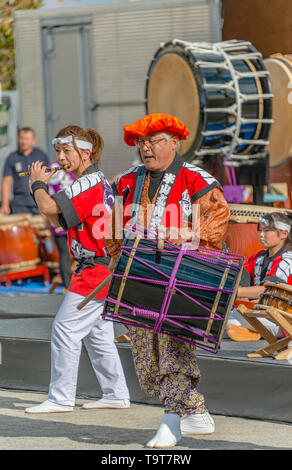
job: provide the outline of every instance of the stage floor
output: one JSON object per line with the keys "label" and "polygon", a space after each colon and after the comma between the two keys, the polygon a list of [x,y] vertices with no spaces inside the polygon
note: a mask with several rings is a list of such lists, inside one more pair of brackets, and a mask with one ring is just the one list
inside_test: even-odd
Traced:
{"label": "stage floor", "polygon": [[[262,340],[255,342],[235,342],[229,339],[223,339],[220,350],[217,355],[198,349],[198,362],[202,377],[198,389],[204,394],[209,411],[216,414],[280,421],[292,424],[292,365],[287,361],[281,361],[270,358],[247,358],[247,354],[263,346],[266,342]],[[35,294],[27,295],[1,294],[0,325],[1,362],[0,369],[0,388],[27,390],[47,392],[50,377],[50,338],[52,323],[63,298],[63,294]],[[130,343],[117,344],[124,369],[132,401],[139,403],[159,404],[158,400],[149,397],[140,389],[133,365]],[[77,396],[90,398],[100,396],[101,392],[91,368],[85,348],[83,349],[80,363]],[[127,330],[122,325],[114,324],[116,336]]]}

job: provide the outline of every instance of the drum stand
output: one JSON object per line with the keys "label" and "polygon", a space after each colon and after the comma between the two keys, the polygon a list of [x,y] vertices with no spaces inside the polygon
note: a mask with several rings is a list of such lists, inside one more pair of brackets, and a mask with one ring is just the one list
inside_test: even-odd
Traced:
{"label": "drum stand", "polygon": [[0,273],[0,284],[4,283],[9,286],[10,284],[11,286],[11,281],[24,279],[38,276],[42,276],[45,284],[49,284],[50,280],[50,275],[48,267],[44,265],[37,265],[39,266],[28,268],[30,269],[25,269],[20,271],[16,271],[4,273]]}
{"label": "drum stand", "polygon": [[[252,358],[269,357],[271,356],[278,360],[287,360],[291,355],[291,349],[288,348],[288,343],[292,341],[292,330],[291,315],[288,315],[281,311],[273,307],[257,310],[257,308],[250,310],[243,304],[242,304],[237,307],[237,309],[243,317],[269,344],[266,346],[252,353],[247,354],[247,357]],[[264,325],[257,318],[265,318],[271,321],[280,327],[286,335],[284,338],[280,339],[276,337],[264,327]]]}
{"label": "drum stand", "polygon": [[268,172],[269,168],[269,152],[263,152],[257,155],[257,158],[254,158],[247,162],[246,160],[238,161],[240,160],[235,161],[227,159],[224,163],[225,166],[237,167],[236,178],[238,185],[251,185],[253,189],[253,204],[262,206],[264,203],[264,187],[269,184],[269,176]]}

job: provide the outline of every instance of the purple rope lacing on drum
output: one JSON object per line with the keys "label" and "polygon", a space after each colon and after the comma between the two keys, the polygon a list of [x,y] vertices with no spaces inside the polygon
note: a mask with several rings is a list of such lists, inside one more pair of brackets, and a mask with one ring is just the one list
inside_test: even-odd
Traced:
{"label": "purple rope lacing on drum", "polygon": [[[198,305],[206,310],[212,315],[212,314],[219,319],[224,320],[217,312],[214,312],[210,309],[202,304],[198,301],[187,294],[181,290],[176,287],[175,288],[175,289],[186,297],[190,299],[190,300],[194,302]],[[211,290],[218,291],[227,292],[220,289],[209,289]]]}
{"label": "purple rope lacing on drum", "polygon": [[[183,281],[174,280],[174,284],[176,289],[183,295],[201,307],[220,319],[223,320],[223,318],[215,312],[205,306],[197,300],[193,298],[177,287],[180,286],[184,286],[194,288],[199,288],[203,290],[215,291],[225,293],[231,293],[231,290],[216,288],[217,287],[204,286],[200,284],[191,283]],[[134,279],[150,283],[168,286],[166,297],[169,292],[169,288],[171,281],[171,277],[170,277],[164,273],[137,257],[134,255],[130,256],[137,261],[145,265],[151,269],[168,278],[170,283],[164,282],[166,281],[151,280],[144,278],[132,276],[127,276],[128,279]],[[184,254],[183,250],[180,250],[181,256],[177,258],[175,266],[172,272],[172,276],[175,277],[178,268],[182,257]],[[117,274],[113,273],[112,276],[115,277],[125,277],[121,274]],[[159,328],[159,322],[157,322],[156,328]]]}
{"label": "purple rope lacing on drum", "polygon": [[166,274],[155,268],[150,264],[140,258],[139,258],[135,255],[131,255],[125,250],[123,250],[124,253],[125,251],[127,255],[132,258],[148,267],[154,271],[155,271],[161,275],[169,279],[169,276]]}
{"label": "purple rope lacing on drum", "polygon": [[[153,319],[159,316],[160,312],[153,310],[149,310],[136,306],[130,306],[109,297],[108,296],[105,300],[111,303],[116,304],[122,307],[130,309],[129,311],[119,312],[117,316],[114,314],[115,319],[116,318],[125,315],[139,315],[144,316],[143,313],[144,311],[147,316],[149,312],[154,315],[150,318]],[[174,322],[172,321],[174,320],[168,320],[174,318],[187,319],[191,319],[194,317],[190,315],[168,315],[166,319],[166,321]],[[203,320],[208,320],[209,318],[210,317],[202,316],[196,316],[196,319]],[[213,320],[217,320],[221,321],[224,319],[218,315],[219,318]]]}
{"label": "purple rope lacing on drum", "polygon": [[[169,280],[168,284],[163,281],[152,281],[146,278],[136,278],[142,281],[163,285],[167,285],[167,290],[163,302],[160,313],[155,313],[153,316],[153,311],[145,309],[139,309],[140,315],[145,316],[148,318],[155,319],[154,332],[157,333],[161,333],[161,328],[163,323],[166,319],[167,312],[170,304],[173,291],[175,289],[195,303],[213,315],[213,320],[225,320],[216,312],[214,312],[210,309],[178,288],[178,285],[187,285],[194,288],[203,288],[204,290],[219,291],[226,293],[230,293],[233,291],[229,290],[216,288],[193,283],[187,283],[183,281],[177,281],[175,277],[182,258],[185,253],[183,249],[180,250],[170,277],[134,255],[130,255],[124,247],[123,251],[137,261],[147,266],[151,269],[168,278]],[[113,273],[113,276],[118,277],[123,277],[125,276]],[[134,276],[127,276],[127,278],[135,278]],[[206,257],[204,261],[210,261]],[[132,311],[135,312],[135,306]],[[223,266],[227,266],[226,262]],[[211,337],[207,337],[211,340]]]}
{"label": "purple rope lacing on drum", "polygon": [[[175,288],[178,291],[183,295],[184,295],[195,302],[196,302],[196,300],[186,294],[185,292],[178,288],[178,286],[185,287],[193,288],[196,289],[200,288],[201,290],[214,291],[229,294],[233,292],[232,290],[224,289],[210,286],[206,286],[199,284],[189,282],[185,281],[176,280]],[[137,277],[139,276],[133,276],[127,275],[127,279],[130,279],[157,285],[167,286],[169,282],[163,281],[155,280],[147,278]],[[117,274],[113,273],[112,276],[115,277],[119,278],[123,278],[125,276],[122,274]],[[212,312],[211,310],[206,307],[206,309]],[[203,306],[203,305],[199,303],[199,305]]]}
{"label": "purple rope lacing on drum", "polygon": [[[180,337],[178,337],[168,332],[164,331],[163,330],[163,334],[164,334],[179,341],[199,347],[204,350],[208,352],[211,352],[217,354],[220,348],[216,349],[219,345],[218,342],[213,346],[199,342],[195,340],[191,340],[185,337],[184,338]],[[152,327],[146,325],[137,321],[136,321],[129,319],[123,320],[125,319],[115,317],[115,316],[108,313],[104,314],[103,313],[103,318],[106,319],[110,319],[115,322],[121,323],[126,325],[138,327],[152,331]]]}
{"label": "purple rope lacing on drum", "polygon": [[[195,247],[210,254],[214,254],[217,256],[222,257],[226,259],[233,259],[238,261],[244,257],[235,253],[230,253],[226,254],[217,250],[210,248],[202,247]],[[154,233],[137,224],[131,228],[131,232],[138,235],[143,237],[152,241],[158,241],[158,236],[154,236],[148,237],[149,233]],[[188,253],[190,249],[190,243],[182,243],[182,247],[187,254],[193,255],[193,250]],[[178,246],[168,240],[164,240],[164,244],[174,248],[175,253],[178,251]],[[145,248],[145,250],[151,250],[151,248]]]}
{"label": "purple rope lacing on drum", "polygon": [[[234,270],[238,270],[238,266],[231,266],[230,261],[239,261],[242,257],[237,255],[233,255],[227,256],[223,253],[210,249],[203,249],[206,254],[213,255],[218,258],[218,257],[222,259],[222,261],[218,262],[218,259],[212,259],[208,258],[201,253],[183,249],[181,248],[180,252],[183,252],[183,255],[187,255],[209,263],[219,265],[217,266],[225,267],[229,266],[229,268]],[[166,249],[161,250],[154,248],[143,248],[137,247],[134,252],[141,251],[158,251],[168,253],[177,253],[177,250],[171,251],[173,250],[164,250]],[[138,259],[135,255],[131,255],[131,247],[126,246],[122,245],[121,248],[125,254],[131,257],[135,257]],[[223,261],[225,259],[229,261],[229,263]],[[152,265],[147,264],[149,268]],[[187,243],[182,245],[188,245]],[[159,270],[156,271],[160,272]]]}
{"label": "purple rope lacing on drum", "polygon": [[[207,262],[211,264],[216,264],[217,266],[224,267],[224,268],[228,267],[233,270],[238,270],[238,267],[227,263],[227,262],[215,260],[211,260],[208,258],[204,256],[197,253],[198,254],[194,254],[191,252],[186,252],[182,250],[183,254],[183,255],[188,254],[197,259]],[[121,247],[122,251],[128,256],[134,259],[134,258],[152,269],[156,271],[160,274],[166,277],[168,277],[166,274],[157,269],[153,268],[153,266],[137,257],[136,255],[132,255],[130,251],[126,250],[129,248],[128,247]],[[147,250],[155,251],[159,251],[169,253],[171,252],[168,250],[159,250],[149,249]],[[140,251],[144,251],[146,249],[142,248],[141,247]],[[135,251],[139,251],[138,247]]]}
{"label": "purple rope lacing on drum", "polygon": [[[127,275],[127,279],[137,280],[139,281],[151,283],[161,285],[168,285],[168,282],[166,281],[162,281],[145,278],[135,276],[131,276]],[[112,273],[112,276],[115,277],[122,277],[120,278],[126,277],[122,274],[118,274]]]}
{"label": "purple rope lacing on drum", "polygon": [[[121,316],[134,315],[141,316],[147,319],[151,319],[156,320],[160,318],[161,316],[160,312],[148,309],[141,308],[136,306],[132,307],[122,302],[119,302],[109,297],[110,298],[106,298],[107,301],[120,306],[131,309],[129,311],[121,312],[119,314],[119,320]],[[172,320],[172,318],[177,318],[176,316],[168,316],[164,321],[173,324],[198,335],[204,338],[208,338],[212,342],[217,343],[217,340],[201,332],[194,328],[188,327],[176,321]],[[106,316],[111,316],[111,318],[117,319],[117,316],[106,313]],[[200,319],[205,320],[209,318],[204,317],[196,317],[196,319]],[[179,318],[193,318],[190,316],[181,316]],[[160,331],[157,333],[161,333],[161,329]],[[125,322],[129,320],[124,320]]]}

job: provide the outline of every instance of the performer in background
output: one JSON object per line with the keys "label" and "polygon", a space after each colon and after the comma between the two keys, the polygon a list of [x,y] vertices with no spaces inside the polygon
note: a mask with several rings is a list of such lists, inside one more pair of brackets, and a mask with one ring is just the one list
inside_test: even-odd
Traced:
{"label": "performer in background", "polygon": [[[130,408],[129,394],[118,352],[114,343],[113,324],[102,319],[103,300],[108,288],[103,289],[94,300],[90,301],[82,311],[78,311],[77,306],[93,289],[109,275],[107,252],[102,239],[107,229],[113,204],[113,196],[111,188],[98,166],[103,145],[103,140],[99,133],[93,129],[71,125],[59,131],[53,142],[60,165],[75,175],[76,181],[67,188],[51,197],[46,190],[48,181],[54,173],[54,169],[47,173],[41,162],[34,163],[31,167],[30,185],[32,194],[41,213],[48,217],[55,226],[61,225],[67,232],[69,246],[72,255],[79,263],[72,276],[68,291],[53,323],[51,343],[51,378],[48,399],[39,405],[25,410],[29,413],[69,412],[74,409],[78,370],[82,341],[86,348],[95,374],[102,390],[102,398],[93,403],[84,404],[84,408]],[[101,231],[98,224],[101,220],[105,229]]]}
{"label": "performer in background", "polygon": [[[122,242],[119,232],[118,211],[123,210],[121,229],[133,221],[134,215],[131,211],[131,204],[139,204],[139,212],[136,222],[140,225],[156,231],[161,225],[165,227],[168,239],[179,246],[184,241],[193,240],[191,215],[193,204],[198,206],[200,214],[200,242],[202,246],[221,249],[223,237],[227,228],[229,216],[229,209],[219,184],[210,174],[195,166],[184,162],[176,151],[180,140],[187,138],[189,132],[184,124],[173,116],[155,113],[144,117],[132,124],[124,127],[124,141],[130,146],[138,146],[143,164],[134,166],[122,174],[113,184],[114,194],[122,199],[122,207],[116,202],[113,211],[113,237],[105,242],[111,256],[110,270],[113,270]],[[158,396],[164,407],[165,413],[157,433],[146,445],[151,448],[172,447],[181,439],[181,434],[208,434],[214,432],[214,421],[207,411],[204,398],[197,388],[200,378],[200,373],[197,363],[195,346],[180,341],[163,334],[159,335],[143,328],[129,327],[133,357],[137,375],[142,389],[151,396]],[[183,223],[180,228],[180,233],[176,233],[178,226],[170,226],[170,218],[165,218],[165,212],[172,206],[182,215]],[[137,303],[140,296],[137,291]]]}
{"label": "performer in background", "polygon": [[[23,127],[18,130],[17,138],[18,144],[17,150],[9,155],[5,161],[3,172],[3,176],[1,188],[1,202],[0,213],[5,215],[22,213],[30,213],[34,215],[39,214],[38,209],[29,192],[28,181],[28,176],[22,177],[18,174],[27,171],[29,166],[34,162],[38,161],[42,161],[45,165],[49,164],[49,158],[42,150],[35,146],[36,142],[35,131],[30,127]],[[12,199],[10,202],[10,195],[12,195]]]}
{"label": "performer in background", "polygon": [[[259,216],[258,229],[259,240],[264,249],[250,257],[245,264],[237,294],[239,298],[258,299],[265,290],[264,283],[268,281],[273,282],[292,285],[292,258],[291,245],[292,241],[291,234],[291,216],[287,214],[279,212],[273,212],[260,217]],[[227,324],[227,335],[232,339],[236,341],[254,341],[260,339],[260,334],[254,331],[253,327],[249,324],[237,310],[233,309],[230,314]],[[263,318],[257,318],[273,335],[279,338],[284,337],[284,333],[279,326],[267,319]]]}

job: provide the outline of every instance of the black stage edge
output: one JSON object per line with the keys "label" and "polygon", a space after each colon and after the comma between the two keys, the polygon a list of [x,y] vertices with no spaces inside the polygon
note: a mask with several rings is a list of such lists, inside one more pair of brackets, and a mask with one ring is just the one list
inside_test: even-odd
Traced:
{"label": "black stage edge", "polygon": [[[287,361],[279,361],[272,358],[258,359],[250,359],[246,357],[247,353],[252,352],[264,345],[266,341],[248,342],[236,342],[225,338],[217,355],[198,349],[198,361],[202,376],[199,389],[204,395],[210,413],[292,423],[292,365]],[[0,388],[43,392],[47,393],[50,376],[50,335],[52,323],[63,296],[50,294],[37,296],[11,296],[1,295],[0,318],[0,341],[1,353],[0,376]],[[147,396],[140,388],[135,372],[129,343],[117,344],[125,373],[132,402],[159,405],[159,401]],[[83,348],[81,356],[77,394],[81,398],[93,398],[100,397],[101,392],[94,375],[85,349]],[[126,330],[123,326],[114,324],[115,332],[118,336]]]}

